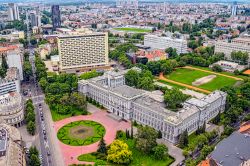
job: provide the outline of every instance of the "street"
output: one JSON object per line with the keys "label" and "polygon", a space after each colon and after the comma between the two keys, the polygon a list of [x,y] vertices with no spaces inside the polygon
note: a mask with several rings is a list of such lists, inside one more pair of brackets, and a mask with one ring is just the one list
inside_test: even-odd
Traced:
{"label": "street", "polygon": [[31,91],[31,95],[33,103],[35,107],[36,117],[36,123],[39,141],[40,141],[40,148],[38,148],[42,157],[42,165],[45,166],[62,166],[64,165],[61,154],[59,146],[57,141],[57,137],[53,126],[53,123],[51,115],[49,108],[45,102],[44,101],[45,97],[37,82],[35,71],[36,71],[35,66],[35,61],[34,50],[30,47],[29,52],[30,56],[29,59],[32,66],[33,76],[33,80],[30,85]]}

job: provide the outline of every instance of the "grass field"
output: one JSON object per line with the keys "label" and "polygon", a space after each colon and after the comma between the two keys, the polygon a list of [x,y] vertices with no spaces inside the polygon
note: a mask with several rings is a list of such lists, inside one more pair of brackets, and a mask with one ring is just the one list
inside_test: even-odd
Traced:
{"label": "grass field", "polygon": [[[167,78],[171,80],[172,80],[186,84],[191,85],[195,80],[206,76],[211,75],[211,73],[208,73],[201,71],[189,69],[179,68],[170,74],[165,76]],[[230,86],[234,85],[237,81],[237,80],[223,76],[216,75],[218,76],[211,81],[202,85],[196,87],[198,87],[207,90],[213,91],[217,89],[220,89],[225,86]]]}
{"label": "grass field", "polygon": [[87,153],[89,154],[85,154],[78,156],[77,160],[78,159],[80,161],[92,162],[96,162],[100,159],[97,159],[97,156],[93,153]]}
{"label": "grass field", "polygon": [[120,28],[114,28],[114,30],[123,31],[131,32],[142,33],[152,32],[152,30],[147,29],[133,28],[126,27],[122,27]]}
{"label": "grass field", "polygon": [[[239,78],[246,79],[249,77],[242,75],[236,75],[233,73],[223,71],[221,72],[220,73],[220,74],[224,74],[230,76],[238,77]],[[190,67],[195,67],[196,68],[205,70],[210,71],[212,71],[212,69],[207,67],[195,66],[190,65],[192,66]]]}
{"label": "grass field", "polygon": [[[135,148],[135,140],[130,139],[126,140],[122,140],[124,141],[128,144],[129,148],[132,152],[133,161],[128,165],[131,166],[167,166],[172,165],[170,164],[174,162],[174,160],[173,158],[169,156],[164,156],[166,157],[162,160],[157,160],[153,158],[155,157],[145,154],[144,154]],[[95,162],[99,160],[94,153],[89,153],[91,154],[84,154],[79,156],[77,160],[90,162]],[[111,163],[107,165],[113,165]]]}
{"label": "grass field", "polygon": [[168,156],[167,156],[162,160],[157,160],[153,158],[153,156],[148,155],[144,154],[138,150],[136,149],[135,144],[135,140],[129,139],[125,141],[128,144],[129,148],[132,152],[133,161],[132,162],[130,165],[131,166],[153,166],[151,165],[160,166],[167,166],[172,165],[170,164],[174,162],[174,160],[172,157]]}
{"label": "grass field", "polygon": [[104,136],[106,131],[104,127],[99,123],[93,121],[85,120],[83,121],[78,121],[72,122],[60,128],[57,134],[57,138],[62,142],[65,144],[73,146],[81,146],[88,145],[94,143],[98,141]]}
{"label": "grass field", "polygon": [[[75,110],[68,114],[59,114],[55,109],[57,108],[50,106],[50,109],[53,121],[57,121],[67,118],[74,116],[82,115],[86,115],[86,111],[77,109],[73,109]],[[89,114],[88,111],[87,114]]]}

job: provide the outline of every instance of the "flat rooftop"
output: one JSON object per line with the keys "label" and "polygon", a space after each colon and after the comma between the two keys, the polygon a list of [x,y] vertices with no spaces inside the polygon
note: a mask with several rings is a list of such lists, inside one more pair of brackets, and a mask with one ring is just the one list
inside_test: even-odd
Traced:
{"label": "flat rooftop", "polygon": [[124,85],[114,88],[112,88],[111,91],[119,94],[127,98],[132,98],[142,94],[146,92],[145,91],[131,87],[126,85]]}

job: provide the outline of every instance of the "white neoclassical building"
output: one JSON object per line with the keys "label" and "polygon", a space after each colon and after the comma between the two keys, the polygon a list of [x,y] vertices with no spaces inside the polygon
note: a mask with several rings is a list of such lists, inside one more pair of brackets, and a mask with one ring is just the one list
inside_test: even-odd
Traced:
{"label": "white neoclassical building", "polygon": [[125,79],[124,75],[127,71],[116,72],[112,71],[108,71],[102,76],[101,76],[87,80],[80,80],[78,86],[78,91],[97,101],[109,110],[108,111],[126,120],[132,120],[137,122],[137,123],[150,126],[157,130],[161,131],[163,135],[163,139],[173,143],[177,143],[180,134],[186,129],[190,134],[205,122],[207,122],[216,116],[220,112],[224,111],[227,94],[221,91],[215,91],[201,99],[191,98],[183,103],[183,108],[176,112],[166,109],[163,99],[163,95],[158,91],[150,92],[138,89],[125,85]]}
{"label": "white neoclassical building", "polygon": [[3,95],[0,96],[0,117],[4,122],[5,123],[14,126],[19,127],[22,125],[24,118],[24,107],[22,98],[20,94],[16,92],[13,92]]}

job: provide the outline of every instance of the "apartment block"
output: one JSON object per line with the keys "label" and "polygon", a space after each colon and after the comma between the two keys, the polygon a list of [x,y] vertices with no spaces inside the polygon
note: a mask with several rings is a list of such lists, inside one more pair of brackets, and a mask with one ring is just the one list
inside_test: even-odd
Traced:
{"label": "apartment block", "polygon": [[60,66],[59,64],[60,71],[72,72],[83,71],[88,71],[94,69],[104,69],[108,67],[108,34],[106,33],[80,33],[78,34],[72,34],[60,36],[58,38],[58,46],[60,61]]}
{"label": "apartment block", "polygon": [[9,93],[10,92],[19,92],[19,94],[21,89],[19,74],[19,70],[16,68],[10,68],[7,70],[6,77],[4,78],[0,78],[0,95],[4,95]]}
{"label": "apartment block", "polygon": [[153,35],[145,35],[144,38],[144,45],[147,46],[151,47],[153,49],[161,49],[165,50],[167,48],[171,47],[176,49],[178,54],[183,53],[187,53],[188,48],[187,47],[187,40],[183,39],[168,37]]}
{"label": "apartment block", "polygon": [[[230,43],[226,41],[216,41],[215,44],[215,53],[219,53],[220,52],[225,54],[226,59],[231,59],[231,54],[233,51],[237,51],[248,52],[249,56],[250,56],[250,38],[236,38],[231,41],[231,43]],[[249,58],[248,62],[250,62],[250,58]]]}

